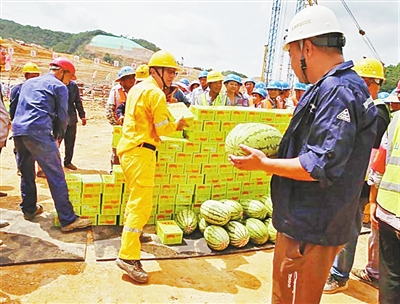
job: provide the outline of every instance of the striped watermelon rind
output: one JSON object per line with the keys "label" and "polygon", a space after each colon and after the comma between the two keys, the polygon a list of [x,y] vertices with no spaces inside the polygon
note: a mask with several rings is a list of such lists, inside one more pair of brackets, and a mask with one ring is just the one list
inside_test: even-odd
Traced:
{"label": "striped watermelon rind", "polygon": [[201,217],[199,221],[199,222],[198,226],[201,233],[204,233],[205,228],[209,226],[210,224],[204,219],[206,218]]}
{"label": "striped watermelon rind", "polygon": [[205,200],[200,207],[200,213],[202,217],[204,217],[207,222],[214,225],[222,226],[226,224],[230,219],[230,213],[228,209],[224,204],[219,201],[213,200]]}
{"label": "striped watermelon rind", "polygon": [[242,205],[243,209],[245,215],[250,218],[254,218],[262,220],[267,217],[267,213],[268,211],[266,206],[261,201],[252,199],[244,199],[246,200],[241,200],[240,203]]}
{"label": "striped watermelon rind", "polygon": [[174,219],[177,224],[182,230],[184,234],[188,235],[192,233],[196,230],[198,223],[197,215],[191,210],[189,209],[184,209],[179,211],[179,212],[175,214]]}
{"label": "striped watermelon rind", "polygon": [[272,222],[272,218],[267,218],[264,222],[268,230],[269,236],[268,240],[274,243],[275,243],[277,234],[277,231],[274,226]]}
{"label": "striped watermelon rind", "polygon": [[209,225],[211,226],[206,227],[204,231],[204,238],[207,244],[211,249],[220,251],[225,249],[229,246],[230,241],[228,233],[223,227],[214,225]]}
{"label": "striped watermelon rind", "polygon": [[282,135],[280,131],[274,127],[270,125],[262,123],[245,123],[241,124],[237,124],[228,134],[225,141],[225,149],[227,153],[239,156],[247,155],[240,147],[240,143],[248,146],[262,151],[268,156],[273,156],[277,154]]}
{"label": "striped watermelon rind", "polygon": [[265,195],[258,199],[265,205],[267,209],[267,213],[266,217],[272,217],[273,210],[273,206],[272,201],[270,197],[266,195]]}
{"label": "striped watermelon rind", "polygon": [[240,248],[246,246],[249,241],[250,237],[250,234],[248,230],[244,225],[237,221],[229,221],[224,227],[225,229],[228,233],[230,241],[230,243],[232,246]]}
{"label": "striped watermelon rind", "polygon": [[241,220],[243,217],[243,209],[242,205],[238,202],[234,200],[230,200],[226,199],[227,200],[221,200],[225,206],[229,209],[231,216],[230,220]]}
{"label": "striped watermelon rind", "polygon": [[269,238],[269,234],[268,229],[264,223],[260,220],[255,218],[248,218],[245,225],[248,230],[250,234],[250,242],[254,244],[259,245],[263,244],[267,242]]}

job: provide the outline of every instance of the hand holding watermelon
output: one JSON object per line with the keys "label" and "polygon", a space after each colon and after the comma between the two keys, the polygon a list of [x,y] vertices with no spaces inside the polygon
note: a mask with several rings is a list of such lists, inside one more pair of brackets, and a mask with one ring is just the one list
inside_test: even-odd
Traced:
{"label": "hand holding watermelon", "polygon": [[247,155],[243,156],[237,156],[230,154],[228,155],[228,159],[233,166],[239,169],[244,170],[253,171],[258,170],[262,170],[263,166],[263,162],[268,158],[263,152],[257,149],[252,148],[248,146],[241,144],[240,147]]}

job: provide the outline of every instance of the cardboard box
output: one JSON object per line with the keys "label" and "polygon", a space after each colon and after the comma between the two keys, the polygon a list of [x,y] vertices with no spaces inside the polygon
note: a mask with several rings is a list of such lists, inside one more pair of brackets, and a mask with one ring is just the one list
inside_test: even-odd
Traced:
{"label": "cardboard box", "polygon": [[173,215],[175,210],[175,205],[173,204],[165,204],[161,205],[158,205],[157,208],[157,214]]}
{"label": "cardboard box", "polygon": [[178,188],[177,193],[179,195],[193,195],[195,191],[195,185],[193,184],[189,184],[183,183],[185,184],[178,184]]}
{"label": "cardboard box", "polygon": [[196,153],[200,152],[201,143],[199,142],[195,142],[187,141],[189,142],[185,142],[183,148],[184,152],[191,153]]}
{"label": "cardboard box", "polygon": [[75,206],[80,206],[82,201],[81,197],[81,193],[69,193],[69,199],[72,205]]}
{"label": "cardboard box", "polygon": [[121,204],[121,194],[103,194],[101,197],[101,202],[102,204],[119,205]]}
{"label": "cardboard box", "polygon": [[185,164],[192,163],[192,153],[190,152],[177,152],[176,155],[176,163]]}
{"label": "cardboard box", "polygon": [[158,198],[158,206],[165,205],[173,205],[175,202],[175,193],[174,195],[168,194],[160,194]]}
{"label": "cardboard box", "polygon": [[193,195],[189,194],[190,195],[186,194],[187,195],[177,194],[175,200],[175,205],[190,204],[192,203]]}
{"label": "cardboard box", "polygon": [[184,210],[191,210],[192,206],[192,204],[178,204],[180,205],[175,205],[175,215],[181,211]]}
{"label": "cardboard box", "polygon": [[209,153],[193,153],[193,157],[192,162],[196,164],[204,164],[209,163]]}
{"label": "cardboard box", "polygon": [[204,179],[204,174],[188,174],[187,177],[187,181],[186,179],[187,184],[202,184]]}
{"label": "cardboard box", "polygon": [[195,142],[208,142],[209,140],[209,132],[207,131],[193,131],[189,130],[185,132],[185,138],[190,141]]}
{"label": "cardboard box", "polygon": [[212,195],[217,194],[224,194],[224,196],[227,190],[227,188],[226,184],[220,184],[216,183],[211,185],[211,193]]}
{"label": "cardboard box", "polygon": [[217,175],[218,173],[218,166],[217,164],[213,164],[205,163],[206,164],[202,164],[202,168],[201,173],[208,175]]}
{"label": "cardboard box", "polygon": [[232,174],[233,172],[233,168],[234,168],[232,164],[228,163],[219,163],[221,164],[217,164],[218,168],[218,173],[223,174]]}
{"label": "cardboard box", "polygon": [[220,183],[221,179],[220,181],[220,174],[219,176],[216,172],[215,174],[205,174],[204,183],[205,184],[207,184]]}
{"label": "cardboard box", "polygon": [[111,175],[101,175],[102,181],[103,181],[102,186],[102,193],[105,194],[121,194],[122,192],[122,183],[115,183],[115,176]]}
{"label": "cardboard box", "polygon": [[223,121],[221,122],[221,126],[220,130],[223,131],[225,131],[227,135],[237,124],[237,122],[235,121]]}
{"label": "cardboard box", "polygon": [[242,188],[242,182],[238,181],[239,182],[229,182],[227,183],[227,187],[226,191],[229,192],[240,192]]}
{"label": "cardboard box", "polygon": [[96,205],[100,205],[101,201],[101,194],[95,194],[87,193],[83,193],[81,197],[81,205],[86,204]]}
{"label": "cardboard box", "polygon": [[172,220],[173,218],[173,214],[155,214],[155,223],[157,223],[157,221]]}
{"label": "cardboard box", "polygon": [[100,210],[100,214],[107,215],[119,215],[120,213],[120,205],[110,204],[102,204]]}
{"label": "cardboard box", "polygon": [[184,164],[182,163],[168,163],[167,166],[167,173],[172,174],[183,174],[184,172]]}
{"label": "cardboard box", "polygon": [[167,164],[168,163],[161,163],[157,162],[156,165],[155,169],[155,173],[168,173],[166,172]]}
{"label": "cardboard box", "polygon": [[183,151],[184,139],[183,139],[165,137],[161,140],[163,141],[165,151],[172,152],[181,152]]}
{"label": "cardboard box", "polygon": [[120,165],[113,165],[113,171],[114,179],[115,183],[124,183],[125,181],[124,175],[122,169]]}
{"label": "cardboard box", "polygon": [[100,214],[100,203],[98,204],[89,204],[83,203],[81,206],[81,214],[84,215],[95,215]]}
{"label": "cardboard box", "polygon": [[81,193],[82,191],[82,181],[81,174],[77,174],[67,173],[69,174],[65,174],[65,177],[67,185],[68,191],[70,194],[74,194]]}
{"label": "cardboard box", "polygon": [[167,183],[169,184],[161,184],[160,187],[160,194],[165,195],[175,195],[177,191],[177,185],[175,184],[171,184]]}
{"label": "cardboard box", "polygon": [[172,151],[159,151],[157,155],[157,162],[162,163],[173,163],[175,162],[175,158],[176,152]]}
{"label": "cardboard box", "polygon": [[226,153],[210,153],[209,158],[209,163],[213,164],[217,164],[226,163],[227,159],[228,158]]}
{"label": "cardboard box", "polygon": [[249,181],[250,179],[250,172],[240,171],[233,170],[236,171],[235,174],[235,180],[238,181]]}
{"label": "cardboard box", "polygon": [[197,184],[196,187],[195,194],[199,196],[204,196],[209,197],[211,194],[211,184]]}
{"label": "cardboard box", "polygon": [[117,225],[117,215],[106,215],[100,214],[102,215],[98,215],[97,224],[98,225]]}
{"label": "cardboard box", "polygon": [[187,175],[185,174],[170,174],[170,184],[182,184],[186,183]]}
{"label": "cardboard box", "polygon": [[156,228],[156,232],[160,240],[163,244],[171,245],[176,244],[180,244],[182,243],[183,233],[182,231],[176,223],[175,221],[171,220],[167,221],[157,221]]}
{"label": "cardboard box", "polygon": [[203,122],[203,131],[219,131],[220,129],[221,122],[219,120],[215,120],[209,121],[207,120]]}
{"label": "cardboard box", "polygon": [[236,107],[236,109],[232,110],[231,117],[232,121],[241,122],[246,120],[246,116],[247,114],[245,110],[241,109],[241,107]]}
{"label": "cardboard box", "polygon": [[217,108],[215,111],[215,120],[223,122],[226,121],[230,121],[231,119],[231,109],[227,109],[226,107],[215,107]]}
{"label": "cardboard box", "polygon": [[216,153],[217,151],[217,143],[215,142],[204,142],[202,143],[201,144],[201,151],[199,152],[210,153]]}
{"label": "cardboard box", "polygon": [[194,114],[192,112],[184,103],[179,102],[177,103],[171,103],[167,104],[167,107],[170,113],[176,121],[177,121],[183,117],[185,119],[189,126],[193,123],[194,118]]}
{"label": "cardboard box", "polygon": [[206,120],[210,121],[215,120],[215,110],[208,106],[191,105],[190,108],[190,109],[194,115],[194,116],[196,120]]}
{"label": "cardboard box", "polygon": [[226,132],[224,131],[210,131],[209,133],[208,140],[211,142],[225,142]]}
{"label": "cardboard box", "polygon": [[116,148],[122,136],[122,126],[116,125],[113,126],[112,137],[112,147],[115,148]]}
{"label": "cardboard box", "polygon": [[80,218],[84,219],[88,219],[90,220],[92,225],[95,226],[93,225],[97,225],[97,215],[81,215]]}
{"label": "cardboard box", "polygon": [[185,166],[184,173],[189,174],[194,174],[192,173],[199,174],[201,173],[202,164],[200,164],[186,163]]}
{"label": "cardboard box", "polygon": [[155,184],[168,184],[169,182],[169,176],[171,176],[167,173],[155,173],[155,179],[154,177]]}
{"label": "cardboard box", "polygon": [[217,145],[217,152],[220,153],[226,153],[225,144],[225,142],[218,142],[216,143]]}
{"label": "cardboard box", "polygon": [[197,120],[195,118],[190,126],[185,128],[187,130],[197,131],[201,131],[203,127],[203,121],[201,120]]}

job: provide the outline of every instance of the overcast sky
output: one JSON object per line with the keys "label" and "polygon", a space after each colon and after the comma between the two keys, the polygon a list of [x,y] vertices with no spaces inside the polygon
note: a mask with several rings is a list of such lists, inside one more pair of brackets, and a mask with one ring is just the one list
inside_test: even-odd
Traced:
{"label": "overcast sky", "polygon": [[[170,51],[180,61],[183,56],[185,66],[217,69],[221,71],[232,70],[242,73],[250,77],[260,77],[262,72],[264,47],[268,40],[272,6],[273,1],[150,1],[59,1],[1,0],[0,17],[25,25],[38,26],[44,29],[74,33],[99,29],[113,34],[144,39],[163,49]],[[347,0],[346,3],[359,24],[369,38],[382,61],[387,65],[396,65],[400,60],[400,0]],[[319,5],[324,5],[332,9],[338,17],[348,42],[344,50],[345,59],[356,61],[364,56],[376,57],[359,34],[357,27],[340,0],[318,0]],[[285,80],[287,68],[287,54],[281,53],[281,45],[283,34],[295,12],[296,0],[282,0],[282,16],[277,39],[273,77]]]}

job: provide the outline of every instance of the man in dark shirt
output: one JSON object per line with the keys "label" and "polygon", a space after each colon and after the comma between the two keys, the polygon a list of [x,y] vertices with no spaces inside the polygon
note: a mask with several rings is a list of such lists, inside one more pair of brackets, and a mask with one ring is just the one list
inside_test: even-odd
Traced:
{"label": "man in dark shirt", "polygon": [[64,138],[65,152],[64,163],[64,167],[73,170],[77,170],[77,168],[72,162],[73,155],[75,142],[76,138],[78,118],[77,117],[77,111],[84,127],[86,124],[85,112],[82,103],[79,93],[78,85],[72,81],[67,85],[69,95],[68,104],[68,112],[69,120],[67,128],[65,132]]}

